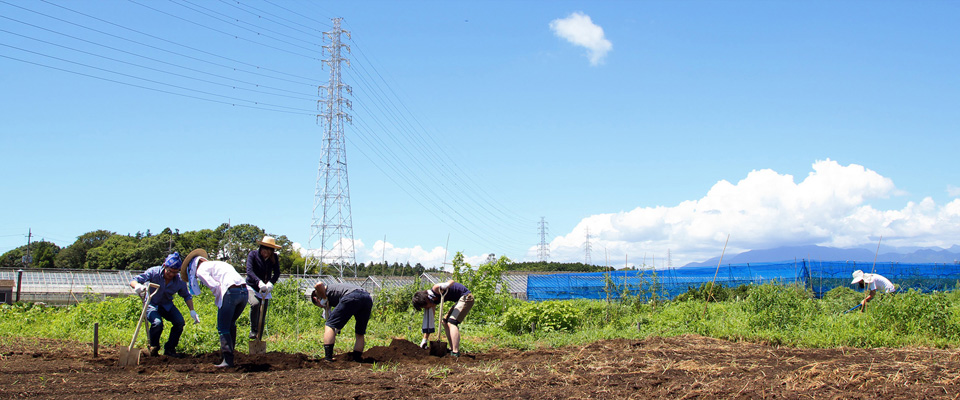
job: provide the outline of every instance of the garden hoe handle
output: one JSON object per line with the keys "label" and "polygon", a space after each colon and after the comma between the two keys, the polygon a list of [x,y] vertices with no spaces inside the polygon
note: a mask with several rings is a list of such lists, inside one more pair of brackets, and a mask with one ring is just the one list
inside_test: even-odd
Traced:
{"label": "garden hoe handle", "polygon": [[[159,289],[159,285],[153,283],[148,284],[147,296],[144,302],[144,306],[136,328],[130,344],[128,347],[128,351],[132,351],[140,330],[145,317],[146,312],[149,305],[152,297]],[[154,289],[153,292],[149,292],[151,288]]]}
{"label": "garden hoe handle", "polygon": [[862,303],[860,303],[855,306],[844,312],[844,314],[849,313],[861,307],[862,305]]}
{"label": "garden hoe handle", "polygon": [[[436,318],[438,327],[443,330],[444,334],[444,338],[446,336],[447,332],[445,328],[444,321],[440,318],[444,318],[443,308],[446,292],[441,294],[441,302],[440,300],[439,310],[440,314]],[[443,337],[440,337],[439,340],[443,340]]]}

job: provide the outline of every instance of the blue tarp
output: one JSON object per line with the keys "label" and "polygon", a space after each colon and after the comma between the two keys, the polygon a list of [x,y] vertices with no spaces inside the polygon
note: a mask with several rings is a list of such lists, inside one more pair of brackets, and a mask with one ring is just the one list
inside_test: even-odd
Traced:
{"label": "blue tarp", "polygon": [[659,297],[671,298],[715,280],[716,284],[728,287],[776,282],[782,284],[800,284],[809,289],[818,297],[838,286],[849,285],[852,272],[857,269],[883,275],[899,286],[900,290],[915,289],[926,292],[951,290],[957,287],[960,277],[960,264],[931,263],[927,264],[840,262],[798,260],[787,262],[729,264],[718,267],[698,267],[652,270],[625,270],[606,273],[571,273],[528,276],[527,289],[527,299],[536,301],[560,299],[618,299],[624,292],[646,298],[655,294]]}

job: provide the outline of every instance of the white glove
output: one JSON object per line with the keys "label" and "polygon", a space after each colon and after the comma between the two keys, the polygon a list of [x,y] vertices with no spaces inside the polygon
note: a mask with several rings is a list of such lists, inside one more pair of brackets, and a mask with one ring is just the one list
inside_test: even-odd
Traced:
{"label": "white glove", "polygon": [[267,282],[265,285],[265,289],[264,293],[268,293],[272,292],[273,285],[271,282]]}
{"label": "white glove", "polygon": [[425,337],[421,342],[419,346],[421,347],[419,348],[426,349],[428,346],[428,341]]}
{"label": "white glove", "polygon": [[265,283],[261,282],[261,283],[259,286],[259,292],[265,294],[268,292],[268,283]]}
{"label": "white glove", "polygon": [[248,304],[252,306],[255,306],[259,304],[259,301],[255,295],[253,288],[248,286]]}
{"label": "white glove", "polygon": [[328,313],[326,309],[324,309],[326,308],[322,309],[322,316],[324,320],[328,319]]}
{"label": "white glove", "polygon": [[193,319],[195,324],[199,324],[200,322],[200,320],[198,314],[195,310],[191,310],[190,313],[190,314]]}
{"label": "white glove", "polygon": [[137,295],[143,296],[147,289],[147,285],[146,284],[138,283],[133,289]]}
{"label": "white glove", "polygon": [[449,282],[446,282],[438,284],[438,287],[443,290],[447,290],[451,284],[451,282],[447,281]]}

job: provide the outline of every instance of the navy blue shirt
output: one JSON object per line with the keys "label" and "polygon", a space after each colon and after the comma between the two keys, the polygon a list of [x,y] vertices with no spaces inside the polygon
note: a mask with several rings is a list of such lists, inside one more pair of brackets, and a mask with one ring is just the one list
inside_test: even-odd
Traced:
{"label": "navy blue shirt", "polygon": [[[465,286],[457,282],[453,282],[447,289],[443,299],[448,302],[458,302],[462,296],[472,293]],[[431,300],[437,305],[440,301],[440,294],[436,292],[436,297],[430,296]]]}
{"label": "navy blue shirt", "polygon": [[[178,294],[186,300],[191,300],[192,296],[189,292],[186,283],[181,280],[179,273],[175,275],[171,281],[167,283],[163,275],[163,266],[157,266],[148,269],[133,279],[140,283],[154,283],[159,285],[159,289],[151,298],[150,303],[157,307],[161,307],[165,310],[169,310],[173,306],[173,295]],[[154,289],[147,288],[152,292]]]}
{"label": "navy blue shirt", "polygon": [[280,271],[278,259],[276,252],[269,259],[264,260],[260,257],[259,250],[253,250],[248,253],[246,264],[247,277],[246,279],[247,285],[259,291],[261,281],[275,284],[280,276]]}

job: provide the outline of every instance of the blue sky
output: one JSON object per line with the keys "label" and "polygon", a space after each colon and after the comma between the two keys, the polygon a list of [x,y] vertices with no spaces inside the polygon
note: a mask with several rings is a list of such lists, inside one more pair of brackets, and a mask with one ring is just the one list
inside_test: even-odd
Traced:
{"label": "blue sky", "polygon": [[1,200],[0,253],[24,244],[26,232],[65,247],[86,231],[105,229],[123,234],[177,228],[182,231],[213,228],[224,222],[253,224],[309,247],[313,200],[324,129],[316,120],[317,87],[329,79],[319,47],[333,17],[342,17],[351,64],[342,75],[352,89],[352,124],[345,129],[357,261],[380,260],[440,265],[446,245],[477,263],[490,252],[520,261],[536,261],[540,217],[547,221],[551,261],[585,261],[584,240],[589,228],[592,263],[664,265],[668,251],[673,265],[716,257],[729,234],[728,252],[806,244],[846,247],[874,245],[881,235],[886,245],[949,247],[960,242],[960,175],[954,164],[960,143],[959,4],[948,2],[716,2],[552,1],[484,2],[126,1],[2,1],[0,7],[0,131],[5,151],[0,163],[8,182]]}

